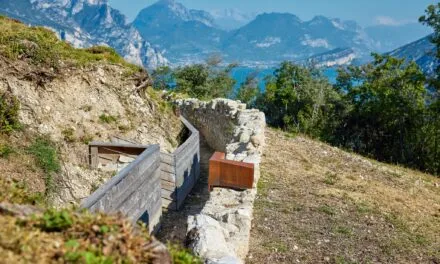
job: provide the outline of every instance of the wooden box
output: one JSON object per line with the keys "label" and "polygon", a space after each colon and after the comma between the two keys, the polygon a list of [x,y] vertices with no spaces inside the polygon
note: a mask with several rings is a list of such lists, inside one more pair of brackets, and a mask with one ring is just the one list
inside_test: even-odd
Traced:
{"label": "wooden box", "polygon": [[210,159],[209,164],[209,176],[208,185],[209,191],[212,191],[213,187],[225,187],[237,189],[250,189],[253,187],[254,177],[254,164],[227,160],[225,160],[225,153],[215,152]]}

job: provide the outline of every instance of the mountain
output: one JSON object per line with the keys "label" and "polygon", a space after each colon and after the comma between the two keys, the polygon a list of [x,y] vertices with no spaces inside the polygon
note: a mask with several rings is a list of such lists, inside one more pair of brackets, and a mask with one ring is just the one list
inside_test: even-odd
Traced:
{"label": "mountain", "polygon": [[372,40],[374,42],[374,46],[377,52],[387,52],[391,51],[416,40],[424,37],[432,33],[431,29],[418,23],[409,23],[411,24],[399,25],[380,25],[368,27],[365,30],[368,35]]}
{"label": "mountain", "polygon": [[436,48],[434,44],[430,40],[430,35],[421,39],[390,52],[389,55],[400,58],[405,58],[409,60],[414,61],[421,67],[424,73],[431,76],[435,74],[435,68],[439,65],[439,61],[435,57],[436,52]]}
{"label": "mountain", "polygon": [[107,0],[16,0],[12,1],[0,1],[0,13],[20,20],[28,24],[44,26],[50,28],[57,33],[59,37],[71,43],[76,47],[88,47],[94,45],[107,45],[112,47],[120,54],[130,62],[147,67],[155,67],[162,64],[166,64],[167,61],[159,51],[148,42],[144,40],[136,29],[131,25],[127,23],[124,15],[109,6]]}
{"label": "mountain", "polygon": [[258,15],[255,13],[244,13],[237,9],[233,8],[218,10],[213,10],[209,12],[214,19],[215,24],[221,29],[228,31],[235,30],[245,25],[254,19]]}
{"label": "mountain", "polygon": [[331,67],[341,65],[346,65],[350,64],[354,62],[356,58],[356,53],[353,49],[349,48],[336,48],[336,49],[310,57],[304,61],[299,62],[302,63],[314,64],[318,67]]}
{"label": "mountain", "polygon": [[171,0],[162,0],[140,11],[133,23],[134,27],[138,30],[143,38],[147,39],[156,45],[160,45],[166,52],[167,57],[177,64],[193,63],[203,59],[210,53],[220,52],[220,45],[225,32],[216,28],[213,17],[208,13],[204,11],[188,9],[181,4]]}
{"label": "mountain", "polygon": [[275,61],[290,60],[303,60],[313,56],[331,51],[338,48],[348,47],[352,49],[356,57],[360,59],[366,59],[369,55],[371,48],[371,44],[365,32],[355,22],[336,19],[330,19],[322,16],[318,16],[309,21],[303,21],[293,14],[287,13],[265,13],[255,17],[257,18],[245,26],[235,31],[231,32],[223,44],[224,51],[227,53],[229,58],[235,58],[247,61],[263,61],[271,60]]}

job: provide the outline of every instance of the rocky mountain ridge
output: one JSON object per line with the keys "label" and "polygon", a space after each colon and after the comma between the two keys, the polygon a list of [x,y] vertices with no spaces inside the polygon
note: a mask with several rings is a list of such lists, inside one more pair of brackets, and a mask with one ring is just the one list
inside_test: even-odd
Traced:
{"label": "rocky mountain ridge", "polygon": [[[26,23],[45,26],[53,29],[62,38],[78,47],[86,47],[94,45],[107,45],[114,48],[129,61],[152,69],[161,65],[179,66],[203,61],[212,54],[222,54],[226,62],[238,62],[245,66],[274,66],[285,60],[299,62],[313,60],[319,65],[343,65],[358,62],[369,62],[371,52],[383,53],[400,47],[415,39],[425,36],[430,30],[418,24],[379,26],[364,28],[353,21],[344,21],[340,19],[317,16],[307,22],[290,13],[265,13],[258,15],[247,15],[235,10],[209,12],[190,9],[173,0],[161,0],[142,10],[132,23],[128,23],[126,17],[117,10],[110,7],[107,0],[5,0],[0,3],[0,13],[22,20]],[[231,30],[232,25],[227,23],[235,24],[238,29]]]}
{"label": "rocky mountain ridge", "polygon": [[4,1],[0,2],[0,13],[4,14],[10,17],[18,19],[28,24],[45,26],[52,29],[62,39],[71,43],[76,47],[82,48],[97,45],[104,45],[113,47],[117,52],[130,62],[150,68],[168,63],[161,52],[155,47],[141,37],[138,31],[127,22],[125,16],[117,10],[110,7],[107,0],[57,0],[53,1],[47,0],[38,1],[34,0],[18,0],[16,1]]}

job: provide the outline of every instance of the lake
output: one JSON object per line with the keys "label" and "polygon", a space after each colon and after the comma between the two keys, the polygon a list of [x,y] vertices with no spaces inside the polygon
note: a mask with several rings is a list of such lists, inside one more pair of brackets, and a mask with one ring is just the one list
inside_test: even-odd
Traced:
{"label": "lake", "polygon": [[[238,89],[242,83],[246,80],[246,77],[250,74],[254,72],[257,72],[258,79],[260,80],[259,86],[262,91],[266,90],[265,89],[265,78],[274,74],[275,68],[269,68],[263,69],[244,67],[238,67],[234,69],[233,69],[231,73],[231,75],[237,82],[235,88]],[[330,84],[334,84],[336,83],[337,73],[336,68],[327,68],[323,69],[323,71],[324,75],[329,79]]]}

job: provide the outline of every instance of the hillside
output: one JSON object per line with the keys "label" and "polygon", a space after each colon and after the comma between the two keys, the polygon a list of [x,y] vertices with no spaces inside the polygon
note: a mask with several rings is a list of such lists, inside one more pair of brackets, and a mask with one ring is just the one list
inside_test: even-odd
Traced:
{"label": "hillside", "polygon": [[0,21],[0,86],[2,123],[0,141],[1,145],[0,172],[3,176],[2,181],[20,183],[43,195],[47,203],[57,206],[79,202],[115,173],[111,171],[104,172],[88,169],[88,143],[92,141],[110,142],[116,137],[143,144],[160,144],[162,151],[171,152],[179,145],[179,137],[182,127],[180,121],[160,95],[147,86],[149,82],[148,73],[135,65],[128,64],[111,49],[103,47],[97,47],[86,49],[75,49],[63,42],[59,41],[51,31],[37,27],[28,27],[18,22],[2,17]]}
{"label": "hillside", "polygon": [[438,63],[437,59],[435,58],[436,48],[434,44],[430,41],[430,36],[428,36],[411,43],[410,43],[395,50],[389,53],[389,55],[400,58],[404,58],[410,61],[415,61],[421,68],[425,74],[429,75],[433,75],[436,67],[437,67]]}
{"label": "hillside", "polygon": [[199,263],[198,259],[171,244],[167,247],[149,235],[149,230],[144,226],[134,224],[120,215],[107,216],[78,211],[78,203],[116,173],[117,171],[91,170],[88,165],[88,142],[93,141],[110,142],[116,138],[143,144],[160,144],[162,152],[172,152],[180,143],[182,124],[160,94],[148,87],[151,80],[147,72],[137,66],[127,63],[112,49],[105,47],[94,47],[86,49],[77,49],[59,40],[52,31],[39,27],[29,27],[17,21],[0,16],[0,113],[0,216],[0,263]]}
{"label": "hillside", "polygon": [[432,176],[404,168],[381,163],[341,150],[302,136],[292,137],[280,131],[266,130],[267,144],[261,168],[262,175],[259,184],[259,194],[255,204],[253,227],[251,233],[251,248],[248,258],[248,263],[440,263],[440,241],[438,235],[440,231],[440,180]]}

